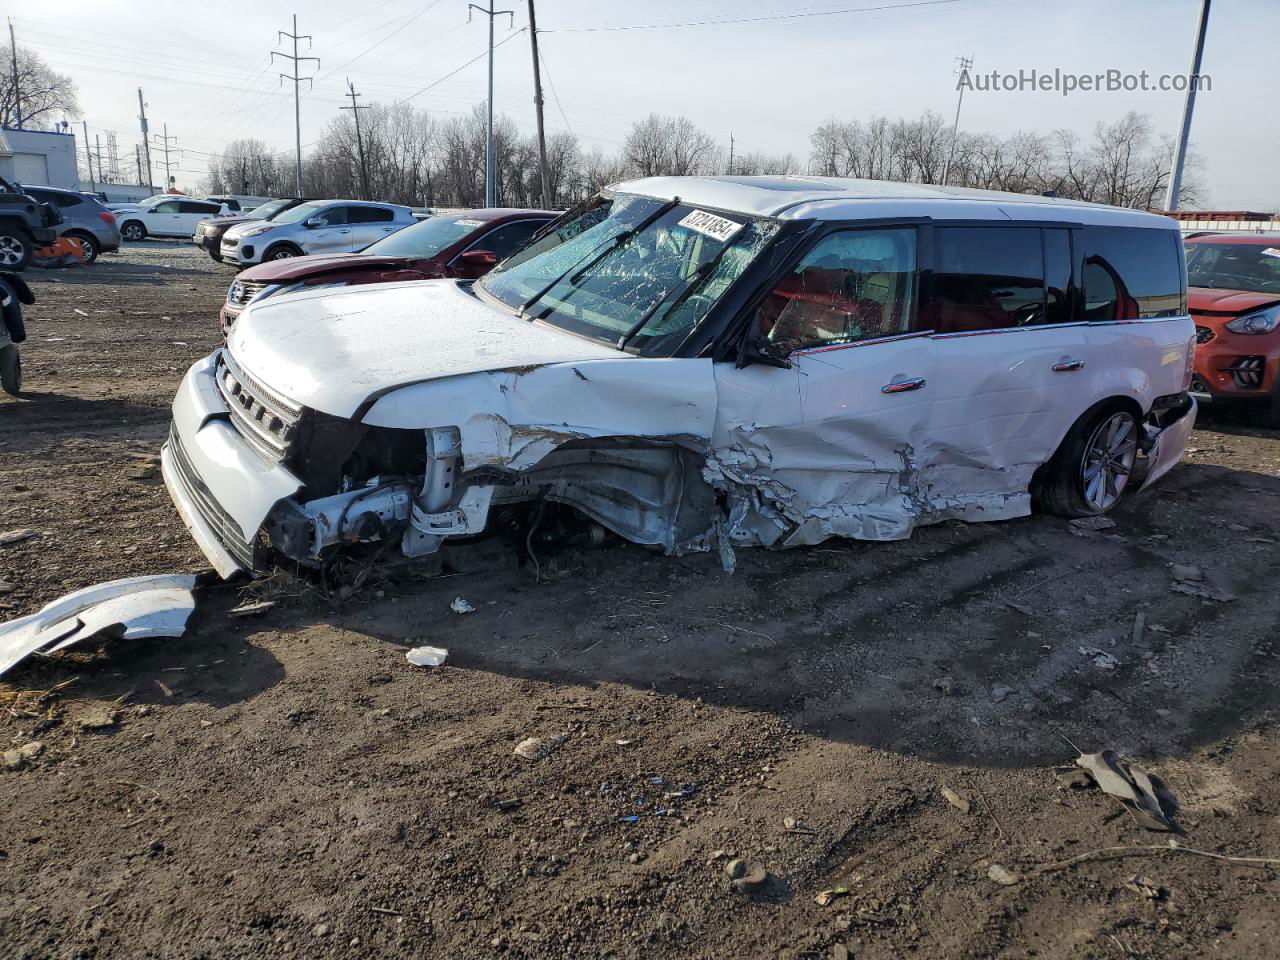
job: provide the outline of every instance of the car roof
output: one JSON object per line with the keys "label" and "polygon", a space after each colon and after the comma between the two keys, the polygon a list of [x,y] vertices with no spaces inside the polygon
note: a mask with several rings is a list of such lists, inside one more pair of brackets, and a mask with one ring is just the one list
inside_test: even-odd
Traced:
{"label": "car roof", "polygon": [[328,199],[329,200],[306,201],[326,205],[365,206],[383,208],[391,208],[400,210],[409,211],[409,207],[405,205],[374,201],[366,201],[342,199]]}
{"label": "car roof", "polygon": [[652,177],[617,183],[609,189],[663,199],[680,198],[681,202],[751,215],[787,219],[847,220],[886,217],[929,217],[937,219],[973,219],[999,221],[1023,219],[1062,221],[1118,226],[1125,225],[1177,229],[1176,221],[1155,214],[1074,200],[1005,192],[863,179],[803,176],[703,176],[695,177]]}
{"label": "car roof", "polygon": [[533,208],[477,208],[444,214],[435,214],[431,218],[477,219],[485,221],[491,221],[500,219],[522,217],[537,217],[552,218],[559,215],[555,212]]}
{"label": "car roof", "polygon": [[1280,232],[1260,234],[1249,233],[1247,234],[1227,233],[1199,234],[1186,238],[1185,242],[1192,243],[1248,244],[1270,246],[1276,246],[1280,238]]}

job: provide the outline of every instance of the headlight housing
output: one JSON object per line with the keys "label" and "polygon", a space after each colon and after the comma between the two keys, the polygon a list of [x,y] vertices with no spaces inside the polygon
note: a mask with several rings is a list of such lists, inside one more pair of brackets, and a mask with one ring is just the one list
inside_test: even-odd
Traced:
{"label": "headlight housing", "polygon": [[1252,313],[1233,319],[1225,324],[1226,329],[1238,334],[1260,335],[1273,332],[1280,324],[1280,305]]}
{"label": "headlight housing", "polygon": [[261,225],[248,228],[239,233],[238,237],[242,239],[257,236],[274,228],[270,225]]}

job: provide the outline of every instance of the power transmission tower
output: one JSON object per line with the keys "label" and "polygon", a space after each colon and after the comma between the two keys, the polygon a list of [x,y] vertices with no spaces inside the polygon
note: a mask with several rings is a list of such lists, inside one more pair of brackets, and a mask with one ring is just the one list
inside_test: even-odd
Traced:
{"label": "power transmission tower", "polygon": [[107,156],[108,160],[107,171],[107,175],[109,182],[116,183],[120,182],[121,178],[119,166],[119,162],[117,138],[115,131],[107,131]]}
{"label": "power transmission tower", "polygon": [[164,132],[163,136],[158,134],[154,135],[163,147],[164,155],[165,177],[165,192],[172,186],[172,180],[170,172],[170,159],[169,154],[170,148],[169,144],[170,140],[177,141],[177,135],[167,135],[167,121],[162,127]]}
{"label": "power transmission tower", "polygon": [[15,105],[15,114],[16,120],[15,129],[22,129],[22,107],[16,51],[16,43],[12,22],[10,18],[8,22],[11,44],[11,66]]}
{"label": "power transmission tower", "polygon": [[735,141],[733,133],[731,131],[730,138],[728,165],[728,175],[732,177],[734,170],[734,155]]}
{"label": "power transmission tower", "polygon": [[352,82],[347,78],[349,92],[346,96],[350,98],[352,102],[351,106],[341,106],[340,109],[352,111],[355,123],[355,132],[360,166],[362,190],[361,195],[361,200],[370,200],[367,165],[359,121],[359,111],[369,107],[357,104],[357,99],[360,95],[354,89]]}
{"label": "power transmission tower", "polygon": [[138,87],[138,97],[140,112],[139,116],[143,150],[145,155],[146,167],[146,184],[149,190],[153,190],[152,177],[152,163],[150,151],[150,140],[148,122],[145,112],[145,105],[142,88]]}
{"label": "power transmission tower", "polygon": [[1179,134],[1172,163],[1166,200],[1166,210],[1173,211],[1178,210],[1183,171],[1199,79],[1211,2],[1211,0],[1203,0],[1195,46],[1192,59],[1191,70]]}
{"label": "power transmission tower", "polygon": [[272,62],[276,55],[292,62],[293,68],[292,75],[280,73],[281,85],[286,78],[293,82],[295,95],[296,194],[300,199],[303,195],[300,123],[300,83],[304,80],[313,86],[313,77],[300,77],[298,73],[299,63],[303,61],[314,61],[319,66],[320,61],[318,57],[298,56],[298,40],[307,39],[309,49],[313,38],[309,35],[297,35],[297,18],[295,13],[292,18],[292,32],[278,31],[278,43],[287,37],[292,40],[293,51],[292,55],[276,51],[271,52]]}
{"label": "power transmission tower", "polygon": [[529,28],[532,48],[533,74],[535,97],[537,135],[540,161],[541,201],[543,209],[550,209],[552,200],[550,195],[544,123],[544,101],[540,79],[540,70],[538,44],[534,0],[528,0]]}
{"label": "power transmission tower", "polygon": [[[940,185],[944,186],[948,184],[951,166],[954,158],[958,132],[958,125],[964,90],[964,85],[960,84],[956,111],[950,145]],[[955,75],[964,78],[973,65],[973,57],[957,57],[957,61],[960,66]]]}
{"label": "power transmission tower", "polygon": [[106,181],[103,175],[102,162],[102,152],[100,136],[95,134],[95,150],[97,158],[98,178],[98,183],[105,183]]}
{"label": "power transmission tower", "polygon": [[514,10],[494,10],[492,0],[488,0],[489,7],[482,7],[474,3],[469,3],[469,22],[471,18],[471,11],[476,10],[487,16],[489,21],[487,122],[486,145],[486,164],[485,207],[494,207],[496,202],[495,177],[495,163],[493,133],[493,119],[494,115],[493,96],[494,66],[494,17],[507,14],[510,18],[509,28],[514,24]]}

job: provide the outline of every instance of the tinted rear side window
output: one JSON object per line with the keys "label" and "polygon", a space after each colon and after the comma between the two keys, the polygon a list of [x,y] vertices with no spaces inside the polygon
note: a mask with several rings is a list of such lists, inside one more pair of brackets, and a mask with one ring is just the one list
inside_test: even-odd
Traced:
{"label": "tinted rear side window", "polygon": [[348,212],[348,223],[354,224],[363,223],[392,222],[395,218],[392,210],[386,208],[368,207],[349,207]]}
{"label": "tinted rear side window", "polygon": [[922,315],[923,326],[941,333],[987,330],[1043,323],[1045,314],[1045,277],[1041,230],[1033,227],[939,227],[934,231],[936,251],[930,303]]}
{"label": "tinted rear side window", "polygon": [[500,260],[504,259],[525,243],[534,232],[544,225],[545,221],[522,221],[501,226],[487,234],[473,245],[473,249],[481,249],[493,252]]}
{"label": "tinted rear side window", "polygon": [[179,204],[179,212],[190,214],[208,214],[217,213],[221,207],[212,204],[188,201],[181,201]]}
{"label": "tinted rear side window", "polygon": [[1174,231],[1162,229],[1106,227],[1086,227],[1083,232],[1084,250],[1083,278],[1086,319],[1092,322],[1179,316],[1187,311],[1181,259],[1181,246]]}

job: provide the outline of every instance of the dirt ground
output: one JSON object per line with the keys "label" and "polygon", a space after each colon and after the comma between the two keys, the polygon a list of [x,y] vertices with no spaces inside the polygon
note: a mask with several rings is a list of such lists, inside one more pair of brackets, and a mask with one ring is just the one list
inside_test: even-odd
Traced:
{"label": "dirt ground", "polygon": [[[106,641],[17,667],[0,686],[0,747],[40,742],[41,753],[0,775],[0,958],[516,957],[523,958],[1275,957],[1280,936],[1280,888],[1274,866],[1235,864],[1167,849],[1171,835],[1146,831],[1100,790],[1073,790],[1054,775],[1076,752],[1113,748],[1159,774],[1178,797],[1181,846],[1231,856],[1280,857],[1276,563],[1280,553],[1280,435],[1237,420],[1203,417],[1187,462],[1115,513],[1115,529],[1088,533],[1050,516],[984,525],[941,524],[896,544],[839,542],[783,553],[742,551],[733,577],[711,555],[669,559],[621,542],[545,550],[536,570],[505,540],[453,551],[436,579],[406,567],[371,579],[343,602],[284,579],[267,585],[280,603],[258,619],[226,615],[242,598],[229,587],[206,592],[187,635],[178,640]],[[0,549],[0,619],[21,616],[72,589],[123,576],[206,569],[149,462],[167,431],[168,403],[184,368],[217,344],[216,309],[231,275],[182,242],[135,244],[86,271],[30,272],[40,302],[29,310],[25,398],[0,400],[0,531],[33,527],[39,536]],[[725,855],[751,858],[770,872],[755,894],[730,891]],[[1223,601],[1175,593],[1172,564],[1196,564]],[[448,665],[429,670],[406,663],[405,648],[425,643],[449,648]],[[1041,873],[1037,867],[1110,846],[1166,848],[1092,859]],[[555,747],[534,762],[512,754],[531,735]],[[1151,900],[1124,885],[1136,873],[1162,890]],[[988,879],[993,862],[1023,876],[1009,887]],[[943,785],[971,801],[968,814],[943,799]],[[835,886],[849,891],[823,908],[814,895]],[[450,613],[460,595],[476,612]]]}

